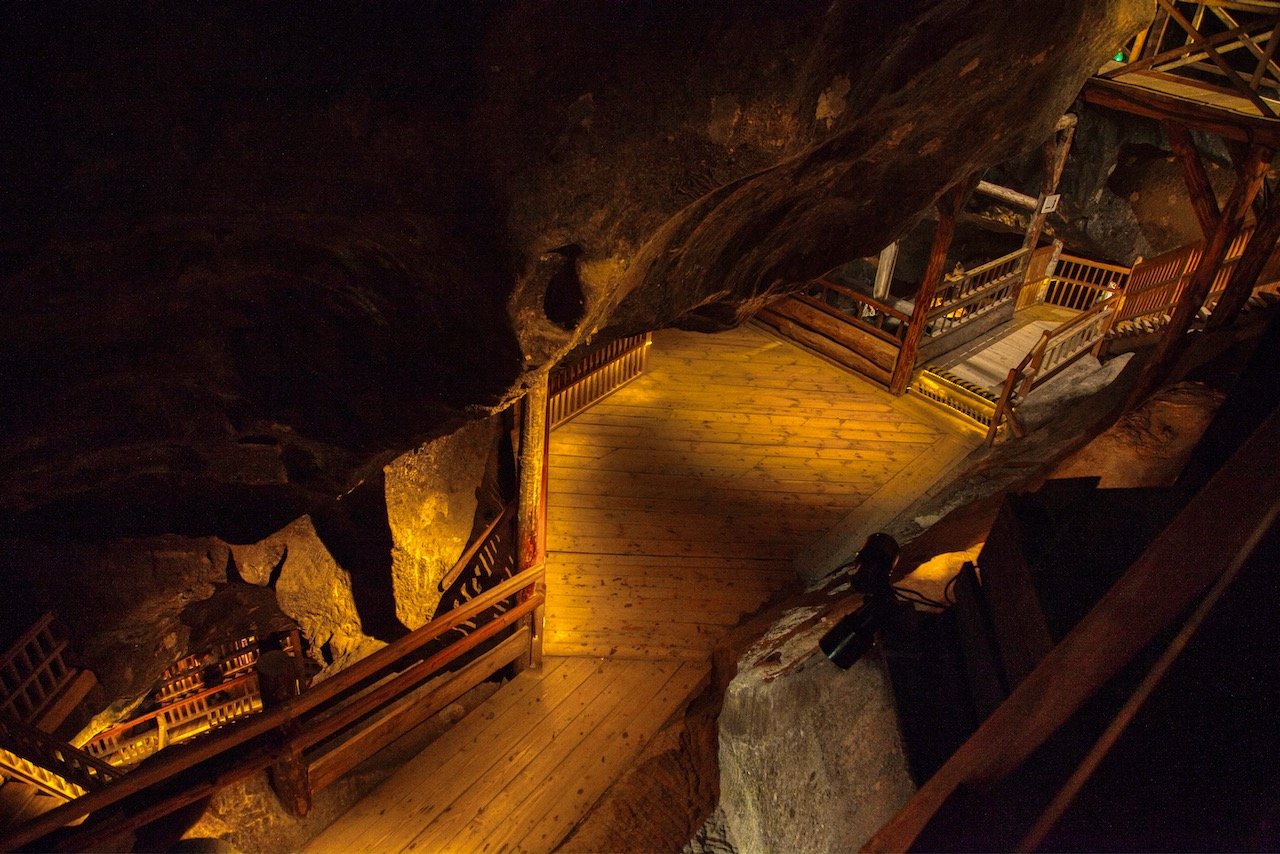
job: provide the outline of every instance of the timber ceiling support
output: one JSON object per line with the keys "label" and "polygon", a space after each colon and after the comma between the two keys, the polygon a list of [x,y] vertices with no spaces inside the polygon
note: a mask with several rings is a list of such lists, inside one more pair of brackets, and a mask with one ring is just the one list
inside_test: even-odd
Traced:
{"label": "timber ceiling support", "polygon": [[1221,328],[1232,324],[1252,295],[1254,286],[1280,238],[1280,192],[1271,192],[1266,194],[1265,206],[1259,215],[1257,224],[1214,309],[1207,327],[1212,329]]}
{"label": "timber ceiling support", "polygon": [[1162,123],[1162,127],[1173,151],[1179,160],[1192,205],[1204,236],[1207,240],[1216,230],[1220,217],[1218,203],[1200,153],[1188,129],[1183,124],[1167,120]]}

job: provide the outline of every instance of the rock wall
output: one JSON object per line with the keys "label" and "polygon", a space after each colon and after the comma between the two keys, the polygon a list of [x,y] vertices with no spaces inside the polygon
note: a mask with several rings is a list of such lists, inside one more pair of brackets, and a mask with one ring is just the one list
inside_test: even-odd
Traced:
{"label": "rock wall", "polygon": [[386,466],[386,496],[388,517],[394,546],[392,553],[392,580],[397,618],[409,628],[417,628],[431,618],[442,594],[437,584],[469,544],[476,522],[478,491],[497,452],[499,418],[474,422],[447,436],[431,441]]}

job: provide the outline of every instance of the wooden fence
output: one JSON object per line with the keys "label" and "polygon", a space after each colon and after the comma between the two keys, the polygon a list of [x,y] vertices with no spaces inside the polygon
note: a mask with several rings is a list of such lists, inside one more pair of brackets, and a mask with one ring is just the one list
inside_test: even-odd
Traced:
{"label": "wooden fence", "polygon": [[548,422],[553,429],[642,374],[647,366],[648,352],[652,342],[651,333],[618,339],[589,354],[574,365],[554,371],[549,378]]}
{"label": "wooden fence", "polygon": [[1024,248],[947,278],[939,288],[926,315],[926,325],[915,361],[916,365],[923,364],[972,340],[1012,318],[1026,274],[1032,250]]}

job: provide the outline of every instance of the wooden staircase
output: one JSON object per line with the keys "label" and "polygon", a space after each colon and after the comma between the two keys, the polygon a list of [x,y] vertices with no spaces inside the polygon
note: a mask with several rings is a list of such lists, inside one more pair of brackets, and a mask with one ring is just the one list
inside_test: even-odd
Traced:
{"label": "wooden staircase", "polygon": [[93,672],[75,667],[68,654],[68,641],[58,627],[53,612],[46,612],[31,627],[12,643],[0,659],[0,714],[50,733],[58,732],[80,708],[98,683]]}

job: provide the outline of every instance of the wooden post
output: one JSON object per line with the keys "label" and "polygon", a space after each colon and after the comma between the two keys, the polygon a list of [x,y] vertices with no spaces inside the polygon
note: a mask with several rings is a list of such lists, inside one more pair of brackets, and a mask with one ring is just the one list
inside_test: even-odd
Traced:
{"label": "wooden post", "polygon": [[[521,425],[520,473],[517,518],[518,555],[520,572],[545,565],[546,553],[546,497],[548,473],[548,373],[540,373],[534,377],[524,398]],[[541,667],[545,616],[545,607],[539,606],[530,617],[531,645],[528,665],[535,669]],[[545,594],[545,578],[539,577],[533,591]]]}
{"label": "wooden post", "polygon": [[916,356],[937,288],[943,277],[946,261],[946,256],[954,234],[956,213],[976,182],[969,180],[950,189],[939,198],[936,204],[939,217],[935,231],[929,257],[915,301],[907,331],[902,343],[889,388],[890,392],[896,395],[904,393],[911,380]]}
{"label": "wooden post", "polygon": [[1177,156],[1181,165],[1190,200],[1205,238],[1209,239],[1215,232],[1221,215],[1215,195],[1202,159],[1187,128],[1175,122],[1164,121],[1162,127],[1173,151]]}
{"label": "wooden post", "polygon": [[1244,216],[1260,186],[1273,153],[1270,149],[1256,145],[1251,147],[1246,161],[1241,164],[1241,174],[1225,204],[1217,225],[1206,245],[1193,274],[1172,313],[1167,329],[1130,397],[1130,404],[1139,402],[1153,392],[1171,372],[1186,346],[1186,334],[1209,292],[1216,274],[1241,226]]}
{"label": "wooden post", "polygon": [[1259,276],[1273,253],[1280,236],[1280,193],[1272,193],[1268,199],[1255,228],[1215,307],[1207,328],[1220,328],[1232,323],[1248,301]]}
{"label": "wooden post", "polygon": [[[312,805],[312,794],[309,778],[309,770],[301,748],[292,743],[292,736],[298,733],[297,723],[291,721],[281,727],[280,733],[285,740],[284,750],[269,770],[269,780],[272,788],[282,805],[295,817],[302,818],[308,814]],[[255,666],[264,711],[279,707],[301,694],[302,676],[298,660],[279,648],[262,651]]]}
{"label": "wooden post", "polygon": [[1060,121],[1053,135],[1046,142],[1043,150],[1045,171],[1040,197],[1024,238],[1023,248],[1035,249],[1047,218],[1047,214],[1044,210],[1047,197],[1057,191],[1074,136],[1075,130],[1078,120],[1075,115],[1067,114]]}

